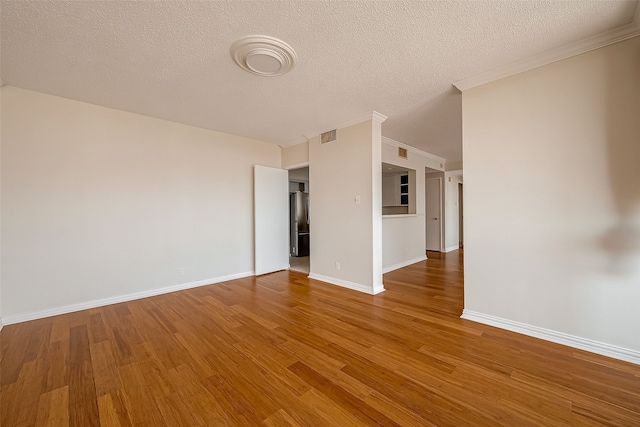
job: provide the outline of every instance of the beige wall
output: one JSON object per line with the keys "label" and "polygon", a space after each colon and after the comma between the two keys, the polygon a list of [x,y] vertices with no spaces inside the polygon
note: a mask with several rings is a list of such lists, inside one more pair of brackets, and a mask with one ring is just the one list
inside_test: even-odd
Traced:
{"label": "beige wall", "polygon": [[275,145],[5,86],[2,90],[2,273],[2,314],[15,320],[26,314],[132,294],[143,293],[183,284],[201,284],[221,278],[251,274],[254,268],[253,249],[253,164],[280,167],[280,148]]}
{"label": "beige wall", "polygon": [[[379,293],[382,289],[381,170],[380,138],[381,126],[377,121],[368,121],[338,130],[337,141],[321,145],[319,136],[309,141],[310,178],[313,194],[310,200],[311,229],[310,266],[310,276],[333,283],[370,293]],[[355,203],[356,196],[360,196],[360,204]],[[336,262],[340,263],[340,271],[336,267]]]}
{"label": "beige wall", "polygon": [[446,162],[445,166],[445,170],[448,171],[459,171],[463,169],[463,162],[461,161],[457,161],[459,162]]}
{"label": "beige wall", "polygon": [[308,164],[309,160],[309,142],[306,142],[282,149],[281,157],[282,168],[287,169],[294,167],[299,167]]}
{"label": "beige wall", "polygon": [[463,113],[465,204],[465,311],[532,326],[534,332],[541,328],[574,336],[581,345],[590,340],[630,350],[629,357],[640,363],[640,214],[640,37],[631,39],[463,92]]}

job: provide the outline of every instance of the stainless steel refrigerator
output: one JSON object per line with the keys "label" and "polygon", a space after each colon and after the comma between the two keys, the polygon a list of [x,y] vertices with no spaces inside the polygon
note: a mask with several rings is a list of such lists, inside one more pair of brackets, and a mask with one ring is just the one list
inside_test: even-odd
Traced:
{"label": "stainless steel refrigerator", "polygon": [[309,256],[309,194],[298,190],[298,192],[290,193],[290,255],[296,257]]}

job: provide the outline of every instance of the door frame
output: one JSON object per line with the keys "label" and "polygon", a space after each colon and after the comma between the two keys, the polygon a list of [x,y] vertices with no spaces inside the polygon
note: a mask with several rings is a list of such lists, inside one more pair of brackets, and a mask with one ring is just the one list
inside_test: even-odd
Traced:
{"label": "door frame", "polygon": [[[282,168],[288,172],[294,170],[306,168],[310,168],[310,164],[308,160],[304,162],[302,162],[285,166]],[[309,263],[311,266],[312,257],[311,244],[309,247]],[[307,187],[307,191],[310,195],[311,184],[310,179],[306,183]],[[288,241],[290,237],[290,229],[288,229],[287,236]],[[294,182],[302,182],[304,181],[292,180]],[[311,213],[308,214],[311,215]]]}

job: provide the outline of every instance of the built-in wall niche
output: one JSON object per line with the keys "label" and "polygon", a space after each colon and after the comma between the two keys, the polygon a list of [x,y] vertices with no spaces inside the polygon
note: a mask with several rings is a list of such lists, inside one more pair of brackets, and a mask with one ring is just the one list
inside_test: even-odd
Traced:
{"label": "built-in wall niche", "polygon": [[415,194],[416,182],[416,171],[391,164],[386,163],[382,163],[382,215],[416,214],[416,198]]}

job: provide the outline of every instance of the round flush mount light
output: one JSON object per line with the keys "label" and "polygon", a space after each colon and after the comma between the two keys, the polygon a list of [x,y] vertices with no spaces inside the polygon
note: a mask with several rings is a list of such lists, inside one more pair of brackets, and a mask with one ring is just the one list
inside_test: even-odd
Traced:
{"label": "round flush mount light", "polygon": [[295,67],[297,60],[297,56],[293,48],[283,41],[273,37],[261,35],[250,35],[242,38],[235,42],[231,47],[231,54],[233,59],[240,67],[249,72],[262,76],[276,76],[284,74],[288,72]]}

